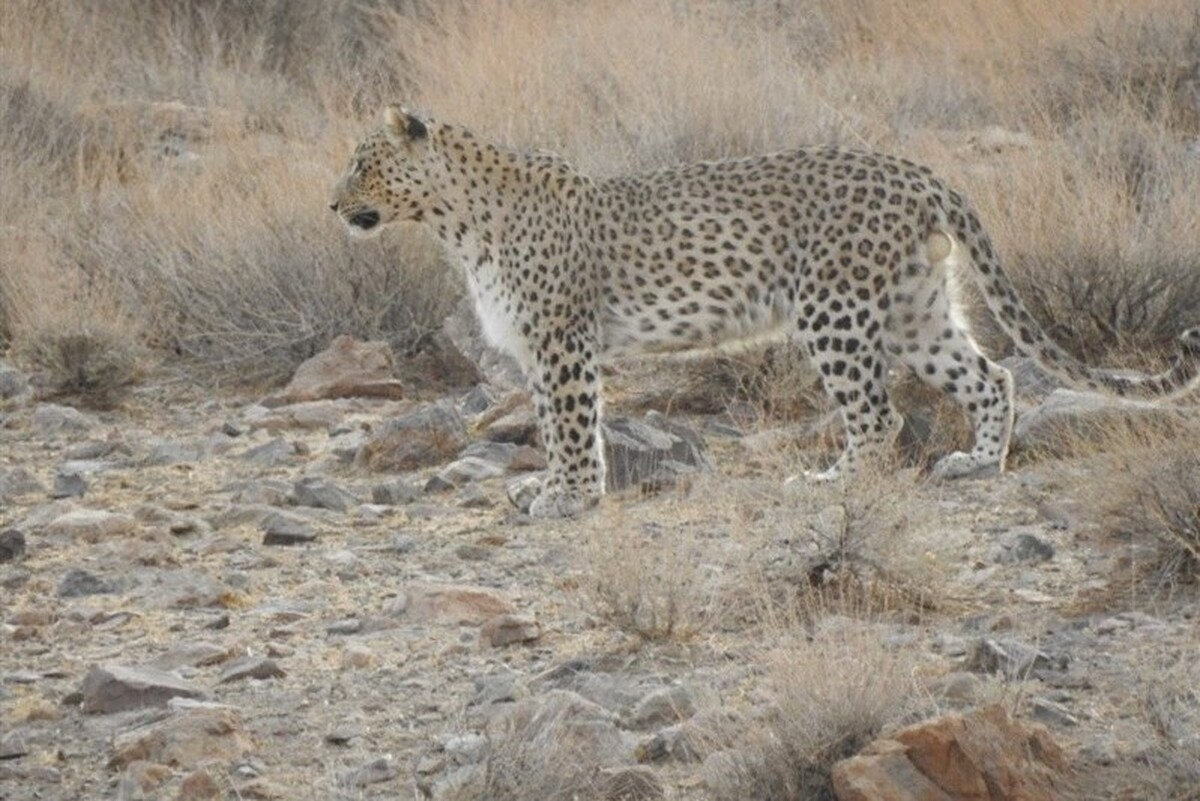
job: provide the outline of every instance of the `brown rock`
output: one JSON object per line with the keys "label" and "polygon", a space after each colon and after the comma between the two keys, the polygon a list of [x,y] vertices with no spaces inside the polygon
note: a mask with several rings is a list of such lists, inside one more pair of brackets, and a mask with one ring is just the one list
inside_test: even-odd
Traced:
{"label": "brown rock", "polygon": [[201,769],[190,774],[182,781],[177,797],[177,801],[209,801],[221,798],[221,789],[216,780],[205,770]]}
{"label": "brown rock", "polygon": [[467,445],[467,434],[462,419],[452,407],[446,404],[431,404],[410,413],[388,421],[361,448],[356,456],[356,463],[373,471],[391,471],[402,472],[442,463],[453,457]]}
{"label": "brown rock", "polygon": [[137,761],[148,761],[180,769],[191,769],[210,762],[225,762],[241,758],[254,751],[254,745],[244,730],[237,712],[231,708],[208,705],[184,709],[164,719],[118,734],[113,741],[113,754],[109,763],[115,767],[127,766]]}
{"label": "brown rock", "polygon": [[263,406],[277,406],[299,402],[352,397],[402,398],[404,394],[403,386],[395,377],[392,351],[386,342],[360,342],[349,336],[338,336],[326,350],[301,364],[290,382],[282,391],[263,400]]}
{"label": "brown rock", "polygon": [[1043,727],[1014,722],[1000,705],[993,705],[965,715],[953,714],[916,724],[871,744],[858,755],[838,763],[831,774],[837,801],[1053,801],[1066,795],[1067,767],[1062,751]]}
{"label": "brown rock", "polygon": [[482,587],[434,584],[413,584],[404,589],[391,607],[392,613],[401,615],[412,622],[429,622],[477,625],[496,617],[513,612],[510,602],[494,590]]}
{"label": "brown rock", "polygon": [[537,640],[541,634],[540,627],[534,616],[519,614],[503,614],[487,620],[481,628],[480,633],[481,639],[493,647],[502,647],[510,644]]}
{"label": "brown rock", "polygon": [[170,673],[146,667],[134,667],[111,664],[103,666],[93,666],[85,677],[81,688],[82,700],[82,710],[86,713],[109,713],[163,705],[174,697],[201,698],[205,693],[201,688]]}

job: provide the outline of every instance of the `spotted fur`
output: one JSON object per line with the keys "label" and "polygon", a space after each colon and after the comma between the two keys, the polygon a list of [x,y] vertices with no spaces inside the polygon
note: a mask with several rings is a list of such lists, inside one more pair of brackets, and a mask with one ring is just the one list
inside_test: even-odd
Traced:
{"label": "spotted fur", "polygon": [[1200,361],[1200,328],[1187,331],[1171,368],[1156,376],[1128,376],[1086,367],[1049,340],[1019,300],[972,208],[926,168],[896,157],[831,147],[801,149],[750,158],[700,163],[626,177],[592,180],[555,155],[519,153],[482,140],[463,128],[420,118],[389,106],[383,127],[365,137],[335,192],[333,207],[356,234],[374,233],[393,221],[416,221],[428,224],[462,266],[487,338],[517,358],[529,376],[550,471],[530,511],[537,516],[573,515],[602,495],[605,471],[600,438],[600,361],[625,354],[700,349],[774,332],[789,335],[804,346],[845,419],[846,447],[834,466],[814,478],[830,479],[853,467],[865,455],[889,445],[900,424],[885,387],[886,365],[897,360],[959,402],[974,423],[973,450],[951,453],[936,464],[935,474],[948,477],[1004,465],[1013,425],[1012,377],[979,350],[957,310],[957,264],[968,261],[989,307],[1020,350],[1071,382],[1120,394],[1166,395],[1195,385]]}

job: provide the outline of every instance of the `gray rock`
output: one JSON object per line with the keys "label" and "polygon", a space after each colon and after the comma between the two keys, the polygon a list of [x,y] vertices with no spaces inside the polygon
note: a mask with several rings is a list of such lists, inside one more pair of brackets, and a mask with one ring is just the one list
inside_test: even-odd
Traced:
{"label": "gray rock", "polygon": [[148,466],[166,466],[195,463],[201,460],[203,456],[203,449],[196,444],[167,439],[154,439],[149,442],[150,450],[143,463]]}
{"label": "gray rock", "polygon": [[38,435],[44,438],[52,437],[62,434],[82,433],[92,428],[96,424],[94,419],[72,407],[49,403],[42,403],[35,408],[33,416],[33,426]]}
{"label": "gray rock", "polygon": [[479,384],[474,387],[461,399],[460,406],[464,415],[474,415],[482,413],[495,404],[498,399],[493,391],[483,384]]}
{"label": "gray rock", "polygon": [[338,774],[339,783],[345,787],[363,787],[392,780],[398,775],[398,771],[391,756],[385,756],[374,759],[355,769],[344,771]]}
{"label": "gray rock", "polygon": [[1044,670],[1064,670],[1068,660],[1063,656],[1053,656],[1029,644],[1013,639],[1004,639],[982,638],[975,643],[972,651],[967,660],[966,668],[975,672],[999,674],[1010,680],[1022,680]]}
{"label": "gray rock", "polygon": [[91,542],[122,536],[132,532],[137,526],[137,521],[129,515],[94,509],[78,509],[58,516],[45,527],[44,532],[45,536],[59,536]]}
{"label": "gray rock", "polygon": [[421,490],[407,481],[400,479],[390,481],[375,485],[371,490],[372,501],[376,504],[393,506],[412,503],[421,497]]}
{"label": "gray rock", "polygon": [[86,493],[88,486],[86,481],[81,473],[75,472],[65,473],[61,471],[56,472],[53,489],[51,495],[57,499],[76,497],[81,497]]}
{"label": "gray rock", "polygon": [[654,490],[673,485],[680,473],[712,469],[701,436],[692,429],[652,413],[643,421],[617,418],[604,422],[604,437],[608,469],[607,484],[610,491],[617,491],[632,487]]}
{"label": "gray rock", "polygon": [[1131,420],[1146,424],[1158,422],[1168,425],[1196,417],[1196,410],[1192,408],[1142,400],[1126,399],[1067,389],[1056,389],[1038,407],[1019,415],[1014,430],[1014,438],[1022,449],[1046,448],[1052,452],[1064,436],[1083,435],[1102,426]]}
{"label": "gray rock", "polygon": [[316,533],[310,525],[303,521],[290,515],[277,512],[271,514],[263,521],[262,526],[264,533],[263,544],[286,546],[305,544],[316,540]]}
{"label": "gray rock", "polygon": [[1009,564],[1025,562],[1041,562],[1053,559],[1056,551],[1051,544],[1032,534],[1020,532],[1002,542],[996,556],[996,561],[1005,564]]}
{"label": "gray rock", "polygon": [[28,734],[24,729],[15,728],[0,735],[0,761],[20,758],[29,754]]}
{"label": "gray rock", "polygon": [[231,438],[236,438],[242,436],[248,432],[249,428],[238,421],[231,419],[224,422],[220,430],[223,434]]}
{"label": "gray rock", "polygon": [[228,683],[251,678],[261,680],[286,677],[286,673],[273,659],[263,656],[248,656],[237,660],[223,669],[218,678],[218,683]]}
{"label": "gray rock", "polygon": [[82,710],[86,713],[110,713],[157,706],[165,706],[170,699],[178,697],[200,699],[206,696],[201,688],[170,673],[146,667],[136,667],[114,664],[91,667],[82,684]]}
{"label": "gray rock", "polygon": [[29,470],[23,467],[0,468],[0,502],[6,499],[29,494],[40,494],[45,492],[45,488]]}
{"label": "gray rock", "polygon": [[292,443],[281,437],[275,437],[267,442],[249,449],[241,454],[241,459],[266,467],[272,467],[296,462],[296,448]]}
{"label": "gray rock", "polygon": [[373,471],[408,471],[441,463],[461,450],[467,443],[467,432],[462,419],[456,409],[448,403],[434,403],[389,421],[369,437],[356,456],[356,463]]}
{"label": "gray rock", "polygon": [[26,537],[20,529],[11,528],[0,531],[0,563],[14,561],[24,556],[26,549]]}
{"label": "gray rock", "polygon": [[341,433],[331,438],[329,445],[329,449],[339,463],[346,464],[352,463],[360,450],[367,440],[366,433],[358,429]]}
{"label": "gray rock", "polygon": [[[496,477],[504,474],[506,468],[493,462],[474,456],[466,456],[453,462],[438,472],[436,478],[444,485],[449,488],[454,488]],[[426,491],[430,491],[427,484]]]}
{"label": "gray rock", "polygon": [[690,690],[683,686],[677,685],[653,690],[639,701],[630,714],[627,722],[630,727],[636,729],[646,729],[680,722],[689,718],[696,713],[695,701]]}
{"label": "gray rock", "polygon": [[414,539],[411,535],[401,532],[395,532],[391,538],[390,545],[391,550],[399,554],[411,553],[416,548],[416,543]]}
{"label": "gray rock", "polygon": [[292,495],[295,504],[301,506],[329,509],[334,511],[345,512],[358,504],[358,500],[355,496],[324,478],[316,477],[307,477],[297,481],[293,488]]}
{"label": "gray rock", "polygon": [[114,593],[118,590],[113,584],[87,571],[73,567],[65,573],[58,586],[56,592],[59,597],[68,598]]}
{"label": "gray rock", "polygon": [[510,503],[518,510],[523,513],[527,513],[533,502],[536,498],[541,488],[542,480],[540,476],[530,475],[514,479],[506,484],[505,490]]}
{"label": "gray rock", "polygon": [[30,386],[25,376],[14,368],[0,361],[0,400],[6,400],[16,398],[29,392]]}

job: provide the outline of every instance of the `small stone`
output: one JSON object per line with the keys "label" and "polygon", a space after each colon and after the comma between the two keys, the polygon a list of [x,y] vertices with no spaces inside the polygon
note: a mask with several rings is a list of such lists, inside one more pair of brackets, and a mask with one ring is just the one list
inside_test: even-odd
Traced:
{"label": "small stone", "polygon": [[528,475],[508,482],[505,488],[507,497],[512,505],[519,511],[526,514],[540,491],[542,483],[541,477],[533,475]]}
{"label": "small stone", "polygon": [[181,782],[176,801],[212,801],[222,797],[222,791],[220,786],[214,778],[205,770],[201,769],[190,774]]}
{"label": "small stone", "polygon": [[597,780],[600,787],[598,797],[604,801],[655,801],[666,798],[665,789],[653,770],[644,766],[631,766],[627,767],[605,768],[599,771]]}
{"label": "small stone", "polygon": [[413,537],[406,533],[398,532],[392,536],[390,544],[391,549],[398,554],[404,554],[412,552],[416,546],[416,542]]}
{"label": "small stone", "polygon": [[435,494],[436,493],[448,492],[454,489],[456,485],[447,479],[439,475],[434,475],[428,479],[423,488],[425,493]]}
{"label": "small stone", "polygon": [[997,561],[1004,564],[1010,564],[1030,562],[1036,563],[1052,560],[1055,554],[1054,547],[1040,538],[1031,534],[1022,532],[1002,543],[998,550]]}
{"label": "small stone", "polygon": [[10,528],[0,532],[0,563],[14,561],[24,556],[26,549],[26,538],[23,532],[18,529]]}
{"label": "small stone", "polygon": [[11,729],[0,736],[0,760],[7,760],[19,758],[29,754],[29,750],[26,732],[20,729]]}
{"label": "small stone", "polygon": [[350,643],[343,649],[342,656],[342,664],[346,667],[359,669],[371,666],[376,661],[376,654],[368,647],[360,643]]}
{"label": "small stone", "polygon": [[466,456],[451,463],[438,472],[437,477],[450,487],[457,487],[499,476],[504,474],[506,468],[502,465],[476,456]]}
{"label": "small stone", "polygon": [[339,724],[331,731],[325,735],[325,742],[334,745],[344,746],[349,744],[351,740],[362,737],[366,732],[365,728],[361,724],[353,722],[345,722]]}
{"label": "small stone", "polygon": [[225,435],[232,438],[236,438],[245,435],[249,429],[240,423],[234,420],[227,420],[222,425],[220,431]]}
{"label": "small stone", "polygon": [[303,362],[297,369],[291,381],[282,391],[264,400],[264,405],[273,406],[325,399],[360,397],[399,399],[404,397],[404,387],[395,376],[394,358],[391,347],[384,341],[363,342],[346,335],[335,337],[326,349]]}
{"label": "small stone", "polygon": [[154,706],[164,706],[173,697],[202,698],[206,695],[201,688],[170,673],[146,667],[138,667],[111,664],[103,666],[95,666],[90,669],[82,684],[82,710],[86,713],[109,713]]}
{"label": "small stone", "polygon": [[358,633],[362,627],[362,621],[358,618],[349,618],[344,620],[334,621],[326,626],[326,633],[334,635],[348,635]]}
{"label": "small stone", "polygon": [[361,787],[392,780],[398,773],[391,756],[384,756],[373,760],[356,769],[345,771],[339,774],[339,781],[344,786]]}
{"label": "small stone", "polygon": [[463,398],[461,402],[462,412],[467,415],[474,415],[482,413],[495,404],[496,398],[492,390],[482,383],[472,388]]}
{"label": "small stone", "polygon": [[1111,617],[1103,620],[1097,624],[1096,629],[1097,633],[1105,635],[1132,628],[1133,626],[1132,622],[1116,617]]}
{"label": "small stone", "polygon": [[1061,727],[1076,727],[1080,722],[1066,707],[1061,704],[1046,698],[1031,698],[1032,717],[1040,722]]}
{"label": "small stone", "polygon": [[55,472],[54,477],[54,488],[50,494],[55,498],[83,498],[84,493],[88,492],[88,481],[76,472]]}
{"label": "small stone", "polygon": [[530,615],[514,614],[502,614],[487,620],[480,629],[480,637],[482,641],[493,647],[503,647],[514,643],[529,642],[539,639],[541,634],[540,626],[534,617]]}
{"label": "small stone", "polygon": [[531,445],[537,442],[538,436],[538,428],[536,416],[532,408],[525,406],[521,406],[488,424],[484,431],[484,436],[489,440],[494,442],[509,443],[520,445]]}
{"label": "small stone", "polygon": [[263,545],[286,546],[302,545],[314,541],[317,535],[311,526],[305,522],[294,517],[280,513],[273,513],[264,520],[262,526],[264,532]]}
{"label": "small stone", "polygon": [[222,670],[218,678],[218,683],[227,683],[251,678],[261,680],[286,677],[286,673],[274,660],[264,656],[247,656],[232,663]]}
{"label": "small stone", "polygon": [[455,548],[455,553],[458,558],[468,561],[484,561],[491,558],[493,549],[487,546],[473,543],[465,543]]}
{"label": "small stone", "polygon": [[696,711],[695,701],[690,690],[682,685],[677,685],[653,690],[639,701],[629,716],[629,726],[636,729],[643,729],[681,722],[693,716]]}
{"label": "small stone", "polygon": [[344,512],[357,505],[359,501],[352,494],[325,479],[318,477],[308,477],[302,479],[295,484],[293,490],[293,498],[296,505],[309,507],[329,509],[335,511]]}
{"label": "small stone", "polygon": [[373,502],[377,504],[394,506],[408,504],[417,500],[421,495],[421,490],[401,478],[373,486],[371,493]]}
{"label": "small stone", "polygon": [[199,667],[217,664],[229,658],[230,654],[229,649],[210,642],[201,641],[179,644],[147,663],[151,667],[166,671],[171,671],[184,667]]}
{"label": "small stone", "polygon": [[59,584],[56,592],[59,597],[70,598],[113,593],[117,590],[112,584],[89,572],[76,568],[72,568],[65,573]]}

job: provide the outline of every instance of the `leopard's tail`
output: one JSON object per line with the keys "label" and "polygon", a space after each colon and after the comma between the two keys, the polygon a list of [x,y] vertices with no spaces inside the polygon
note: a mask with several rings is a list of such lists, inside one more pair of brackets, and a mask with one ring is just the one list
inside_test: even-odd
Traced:
{"label": "leopard's tail", "polygon": [[[1142,375],[1090,367],[1071,355],[1049,337],[1019,299],[1011,281],[1002,269],[993,247],[977,216],[961,196],[949,189],[933,196],[930,236],[936,239],[938,233],[944,234],[966,251],[976,279],[989,309],[1010,337],[1019,352],[1036,360],[1043,368],[1076,386],[1117,395],[1150,398],[1169,398],[1193,391],[1200,387],[1200,326],[1187,329],[1179,337],[1180,349],[1171,357],[1168,368],[1159,373]],[[947,253],[951,248],[941,243],[937,248]]]}

